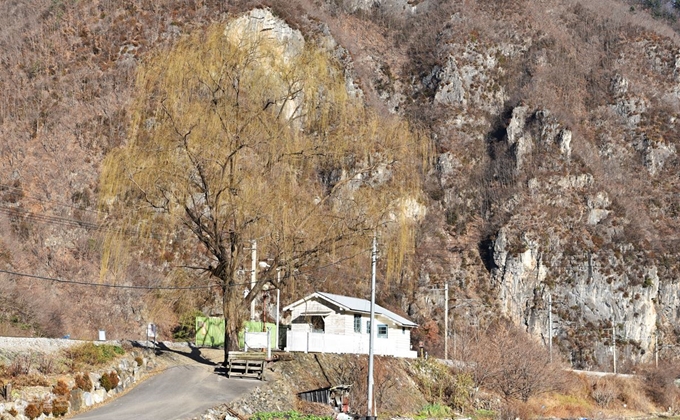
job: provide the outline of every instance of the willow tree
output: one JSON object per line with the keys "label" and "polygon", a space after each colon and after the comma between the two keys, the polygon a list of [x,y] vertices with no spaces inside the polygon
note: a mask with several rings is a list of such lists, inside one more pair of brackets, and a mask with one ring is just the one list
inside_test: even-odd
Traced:
{"label": "willow tree", "polygon": [[[207,273],[217,282],[225,319],[225,361],[252,299],[273,276],[262,276],[244,297],[243,277],[238,275],[239,267],[248,266],[244,250],[255,237],[273,267],[286,265],[289,269],[312,265],[364,243],[378,224],[392,218],[397,226],[407,226],[404,209],[419,201],[419,173],[427,147],[421,137],[415,136],[404,122],[377,118],[347,92],[343,71],[327,53],[308,44],[293,54],[282,54],[282,44],[260,31],[241,30],[236,34],[217,25],[179,41],[173,48],[149,58],[139,71],[136,98],[130,109],[131,123],[127,145],[110,153],[104,163],[101,186],[109,210],[122,229],[153,225],[155,235],[145,235],[152,240],[162,237],[161,232],[189,232],[183,245],[193,266]],[[402,238],[409,237],[410,228],[397,229]],[[409,240],[395,241],[407,253]]]}

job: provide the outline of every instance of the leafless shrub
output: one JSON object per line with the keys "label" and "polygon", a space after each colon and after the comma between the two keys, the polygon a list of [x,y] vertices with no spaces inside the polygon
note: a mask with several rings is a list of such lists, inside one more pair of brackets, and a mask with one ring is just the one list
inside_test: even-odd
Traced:
{"label": "leafless shrub", "polygon": [[470,369],[476,384],[487,389],[497,392],[507,400],[519,400],[525,402],[532,396],[547,392],[559,390],[564,387],[564,375],[562,371],[562,366],[556,363],[550,363],[550,358],[545,348],[536,342],[529,336],[506,321],[498,321],[491,325],[487,330],[483,338],[478,341],[475,349],[470,354]]}
{"label": "leafless shrub", "polygon": [[608,408],[612,402],[617,399],[618,391],[616,385],[610,379],[606,378],[600,378],[592,387],[591,395],[594,400],[600,407],[604,408]]}
{"label": "leafless shrub", "polygon": [[56,361],[54,357],[49,355],[41,355],[38,360],[38,364],[37,369],[40,373],[47,375],[54,373],[56,368]]}
{"label": "leafless shrub", "polygon": [[[352,409],[357,412],[365,412],[367,408],[367,391],[368,359],[364,356],[348,358],[341,364],[336,366],[332,374],[337,383],[347,384],[352,386]],[[383,411],[387,408],[399,406],[398,384],[399,378],[390,371],[388,358],[380,357],[375,357],[373,369],[374,387],[374,404],[378,411]]]}
{"label": "leafless shrub", "polygon": [[18,355],[13,359],[11,363],[6,369],[5,374],[11,377],[17,377],[23,375],[27,375],[30,373],[32,366],[33,362],[31,353]]}
{"label": "leafless shrub", "polygon": [[668,363],[663,363],[658,368],[650,365],[644,366],[641,373],[644,379],[645,393],[656,405],[664,409],[671,409],[674,413],[680,406],[680,389],[675,385],[674,381],[680,374],[680,368],[676,365]]}
{"label": "leafless shrub", "polygon": [[648,399],[645,392],[646,384],[640,378],[636,377],[605,376],[597,379],[591,379],[590,391],[590,395],[597,404],[603,408],[610,408],[615,402],[619,405],[624,405],[629,409],[643,411],[654,411],[653,402]]}

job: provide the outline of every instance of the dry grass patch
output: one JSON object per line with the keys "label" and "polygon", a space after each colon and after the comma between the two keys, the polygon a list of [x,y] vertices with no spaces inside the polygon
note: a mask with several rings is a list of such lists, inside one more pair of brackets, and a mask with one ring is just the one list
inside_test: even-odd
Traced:
{"label": "dry grass patch", "polygon": [[533,412],[543,417],[560,418],[573,418],[590,417],[591,413],[597,408],[590,398],[579,395],[552,393],[554,394],[547,394],[537,399],[531,401]]}
{"label": "dry grass patch", "polygon": [[627,411],[648,413],[656,410],[654,403],[648,398],[645,389],[645,383],[642,377],[628,377],[608,375],[599,378],[591,377],[587,378],[590,385],[590,397],[598,407],[604,410],[616,410],[617,412],[623,409]]}

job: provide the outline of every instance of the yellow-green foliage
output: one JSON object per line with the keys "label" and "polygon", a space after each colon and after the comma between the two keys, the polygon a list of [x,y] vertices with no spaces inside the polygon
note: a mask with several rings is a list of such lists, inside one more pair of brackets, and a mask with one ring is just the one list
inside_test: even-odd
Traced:
{"label": "yellow-green foliage", "polygon": [[[349,254],[348,245],[364,247],[374,227],[390,220],[388,260],[390,272],[399,274],[413,249],[413,218],[406,215],[420,202],[420,175],[427,160],[429,141],[411,130],[408,124],[393,117],[377,116],[348,94],[343,71],[328,54],[309,44],[296,56],[280,57],[281,46],[261,32],[226,37],[223,26],[215,25],[180,41],[174,47],[149,58],[139,69],[136,100],[130,106],[131,124],[127,146],[109,153],[104,163],[100,189],[111,213],[120,220],[121,229],[135,228],[141,237],[176,234],[184,226],[189,226],[193,234],[230,274],[222,275],[219,267],[212,274],[225,279],[235,272],[240,247],[252,238],[258,238],[258,248],[285,261],[322,256],[333,259],[335,252]],[[108,242],[102,270],[113,270],[116,262],[124,262],[113,243]],[[195,230],[199,222],[207,229]]]}
{"label": "yellow-green foliage", "polygon": [[115,358],[124,354],[125,352],[121,347],[107,344],[96,345],[92,343],[83,343],[83,344],[71,347],[64,350],[64,354],[69,361],[73,370],[75,370],[81,367],[92,366],[99,366],[107,363]]}
{"label": "yellow-green foliage", "polygon": [[434,360],[428,359],[419,359],[417,377],[422,392],[426,399],[431,403],[438,403],[446,400],[446,391],[450,387],[454,380],[451,370],[444,365]]}
{"label": "yellow-green foliage", "polygon": [[471,406],[471,396],[474,391],[475,385],[472,377],[469,373],[461,372],[454,374],[453,370],[445,365],[432,359],[419,359],[417,366],[416,377],[421,391],[431,406],[437,407],[443,405],[456,410],[463,411]]}
{"label": "yellow-green foliage", "polygon": [[103,373],[100,379],[100,383],[107,392],[117,387],[119,383],[119,378],[117,372],[113,371],[107,373]]}

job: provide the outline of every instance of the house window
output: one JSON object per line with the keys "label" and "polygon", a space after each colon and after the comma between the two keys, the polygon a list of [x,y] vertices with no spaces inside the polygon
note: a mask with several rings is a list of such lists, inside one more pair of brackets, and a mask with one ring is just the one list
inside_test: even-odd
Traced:
{"label": "house window", "polygon": [[388,326],[384,324],[379,324],[377,330],[377,337],[380,338],[387,338],[388,336]]}
{"label": "house window", "polygon": [[354,317],[354,332],[357,333],[361,333],[361,315],[357,314],[355,314]]}
{"label": "house window", "polygon": [[366,333],[369,334],[371,333],[371,321],[369,320],[367,321],[366,322]]}
{"label": "house window", "polygon": [[406,332],[406,328],[404,327],[402,327],[402,334],[404,334],[404,336]]}
{"label": "house window", "polygon": [[310,320],[311,331],[317,333],[321,333],[325,332],[325,323],[323,317],[319,316],[312,316]]}

